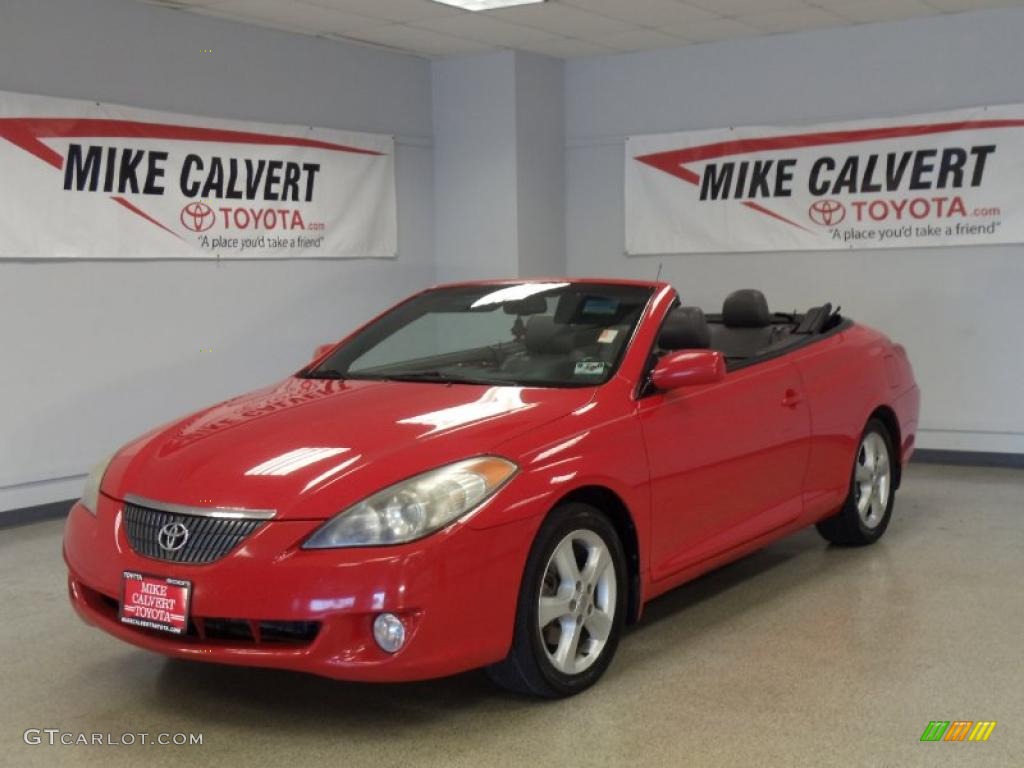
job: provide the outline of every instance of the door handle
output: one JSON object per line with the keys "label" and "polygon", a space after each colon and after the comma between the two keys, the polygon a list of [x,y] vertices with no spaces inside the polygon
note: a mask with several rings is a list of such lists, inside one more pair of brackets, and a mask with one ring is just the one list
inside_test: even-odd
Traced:
{"label": "door handle", "polygon": [[781,401],[782,405],[789,408],[794,408],[800,404],[803,400],[803,396],[797,391],[792,389],[787,389]]}

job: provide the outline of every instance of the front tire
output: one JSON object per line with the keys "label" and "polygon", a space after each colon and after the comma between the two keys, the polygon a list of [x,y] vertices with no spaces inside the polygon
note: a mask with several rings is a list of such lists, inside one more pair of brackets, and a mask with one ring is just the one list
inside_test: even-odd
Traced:
{"label": "front tire", "polygon": [[558,698],[574,695],[593,685],[609,666],[616,651],[624,623],[628,592],[625,555],[616,531],[607,518],[596,509],[586,504],[574,502],[559,506],[546,519],[536,537],[528,558],[519,594],[512,648],[504,660],[488,668],[488,674],[498,685],[516,692],[548,698]]}
{"label": "front tire", "polygon": [[874,543],[883,535],[889,523],[895,496],[895,465],[892,439],[886,426],[879,419],[870,419],[862,435],[854,463],[849,494],[842,508],[837,514],[818,523],[816,528],[823,537],[834,544],[846,546],[861,546]]}

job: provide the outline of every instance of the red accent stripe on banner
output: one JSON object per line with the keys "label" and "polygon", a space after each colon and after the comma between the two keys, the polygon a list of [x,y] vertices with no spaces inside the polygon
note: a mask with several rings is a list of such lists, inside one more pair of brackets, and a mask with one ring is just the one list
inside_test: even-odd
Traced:
{"label": "red accent stripe on banner", "polygon": [[262,145],[302,147],[376,156],[381,156],[380,152],[352,146],[312,139],[242,131],[123,120],[88,118],[0,118],[0,135],[4,135],[4,124],[15,124],[36,138],[119,138],[123,137],[208,142],[229,142]]}
{"label": "red accent stripe on banner", "polygon": [[1024,127],[1024,120],[985,120],[947,123],[836,131],[734,140],[636,157],[640,161],[664,170],[663,166],[672,160],[680,164],[710,159],[730,155],[742,154],[774,149],[803,148],[826,145],[929,135],[943,133],[981,129]]}
{"label": "red accent stripe on banner", "polygon": [[[670,170],[666,168],[660,168],[660,169],[678,176],[684,180],[689,182],[695,185],[699,185],[701,178],[699,174],[681,166],[678,166],[677,168]],[[656,168],[661,166],[655,165]]]}
{"label": "red accent stripe on banner", "polygon": [[123,197],[113,196],[110,198],[130,211],[136,214],[180,240],[184,241],[179,235],[139,208]]}
{"label": "red accent stripe on banner", "polygon": [[16,120],[0,119],[0,138],[3,138],[58,169],[63,168],[63,157],[57,152],[38,140],[27,128]]}
{"label": "red accent stripe on banner", "polygon": [[[1006,120],[981,120],[837,131],[731,140],[693,147],[638,156],[634,159],[695,185],[699,184],[701,176],[685,167],[684,164],[728,156],[778,149],[795,149],[838,144],[912,137],[971,130],[1011,128],[1024,127],[1024,120]],[[762,206],[748,202],[743,205],[802,229],[806,229]]]}
{"label": "red accent stripe on banner", "polygon": [[811,231],[798,223],[759,204],[751,201],[744,201],[743,205],[751,209],[791,225],[806,232],[811,233]]}

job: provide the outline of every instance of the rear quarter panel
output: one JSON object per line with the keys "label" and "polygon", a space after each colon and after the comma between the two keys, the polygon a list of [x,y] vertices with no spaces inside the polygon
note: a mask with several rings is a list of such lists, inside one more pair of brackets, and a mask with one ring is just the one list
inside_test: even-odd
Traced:
{"label": "rear quarter panel", "polygon": [[833,513],[843,502],[847,495],[856,448],[867,421],[876,409],[883,406],[890,408],[897,416],[901,433],[898,438],[902,458],[908,458],[917,422],[917,389],[904,352],[884,335],[866,326],[854,324],[826,338],[794,352],[792,358],[800,374],[811,408],[811,447],[804,485],[805,522],[814,522]]}

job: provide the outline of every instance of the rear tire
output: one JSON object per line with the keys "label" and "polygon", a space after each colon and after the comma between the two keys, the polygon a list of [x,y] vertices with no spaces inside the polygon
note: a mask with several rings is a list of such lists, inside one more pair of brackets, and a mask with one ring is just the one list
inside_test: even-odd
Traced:
{"label": "rear tire", "polygon": [[506,659],[488,668],[488,676],[501,687],[519,693],[548,698],[573,696],[594,684],[610,665],[622,633],[628,596],[628,584],[623,547],[612,524],[596,508],[575,501],[556,508],[543,523],[531,548],[520,587],[512,647]]}
{"label": "rear tire", "polygon": [[892,439],[885,424],[877,419],[870,419],[859,443],[852,473],[849,494],[838,514],[817,523],[817,530],[825,539],[835,544],[845,546],[862,546],[874,543],[883,535],[889,523],[895,496],[895,465]]}

